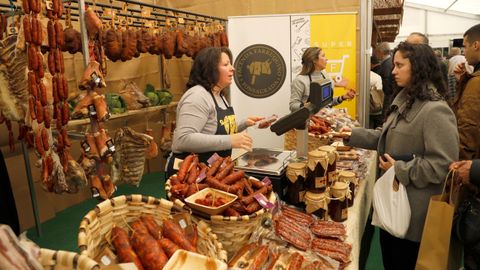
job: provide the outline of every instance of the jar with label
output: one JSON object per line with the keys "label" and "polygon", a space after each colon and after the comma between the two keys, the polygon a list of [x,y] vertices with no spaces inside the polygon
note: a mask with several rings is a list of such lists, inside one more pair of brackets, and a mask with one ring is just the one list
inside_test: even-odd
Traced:
{"label": "jar with label", "polygon": [[336,179],[336,162],[339,157],[339,155],[335,147],[326,145],[328,146],[320,146],[318,149],[319,151],[324,152],[327,156],[328,161],[327,176],[327,180],[329,185],[331,185]]}
{"label": "jar with label", "polygon": [[287,168],[286,175],[289,180],[287,185],[287,189],[286,198],[289,203],[294,204],[298,204],[304,201],[304,197],[305,191],[304,185],[307,173],[307,164],[303,162],[293,162],[288,164]]}
{"label": "jar with label", "polygon": [[313,150],[308,153],[308,167],[307,178],[305,183],[305,187],[307,191],[319,193],[324,192],[327,185],[327,179],[326,172],[328,164],[328,161],[326,153],[317,150]]}
{"label": "jar with label", "polygon": [[329,199],[327,195],[327,192],[321,193],[316,193],[307,191],[305,194],[306,213],[315,215],[321,219],[325,219],[326,218],[326,214],[328,211]]}
{"label": "jar with label", "polygon": [[353,206],[354,202],[354,201],[356,186],[358,183],[355,172],[349,171],[338,171],[338,181],[348,183],[350,192],[351,198],[348,203],[349,207]]}
{"label": "jar with label", "polygon": [[345,221],[348,217],[348,199],[349,191],[347,183],[337,181],[332,185],[330,190],[331,196],[330,201],[328,205],[328,212],[332,220],[337,222],[341,222]]}

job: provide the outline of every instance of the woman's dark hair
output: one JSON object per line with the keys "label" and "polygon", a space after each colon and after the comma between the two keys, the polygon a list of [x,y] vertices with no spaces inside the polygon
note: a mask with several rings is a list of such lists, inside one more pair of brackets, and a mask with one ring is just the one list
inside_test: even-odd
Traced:
{"label": "woman's dark hair", "polygon": [[301,62],[302,64],[302,69],[300,73],[298,74],[303,75],[307,75],[312,74],[315,70],[315,61],[319,59],[320,51],[321,53],[321,48],[317,47],[309,47],[303,53]]}
{"label": "woman's dark hair", "polygon": [[[402,57],[409,59],[411,66],[411,77],[410,84],[404,88],[407,96],[407,110],[410,109],[416,99],[423,100],[441,100],[445,99],[447,88],[443,79],[440,64],[431,47],[425,44],[412,44],[405,42],[401,42],[394,50],[393,56],[398,52],[400,53]],[[396,96],[401,89],[394,80],[394,91]],[[436,91],[432,91],[429,85],[433,85],[436,89]]]}
{"label": "woman's dark hair", "polygon": [[208,47],[201,50],[196,56],[190,72],[189,79],[186,85],[187,89],[188,89],[196,85],[202,85],[206,90],[211,91],[213,87],[217,84],[219,79],[219,75],[218,66],[221,60],[221,54],[226,52],[232,64],[232,53],[228,48],[224,47]]}

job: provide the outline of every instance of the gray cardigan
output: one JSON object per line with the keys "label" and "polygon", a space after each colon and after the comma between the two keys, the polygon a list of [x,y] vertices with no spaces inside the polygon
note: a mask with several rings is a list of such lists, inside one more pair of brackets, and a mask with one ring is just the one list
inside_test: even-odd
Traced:
{"label": "gray cardigan", "polygon": [[[406,113],[406,95],[402,90],[394,100],[392,105],[398,108],[389,115],[382,128],[376,130],[360,128],[354,128],[347,144],[351,146],[359,147],[378,151],[379,155],[386,153],[397,159],[394,165],[396,178],[406,187],[411,210],[411,216],[410,225],[405,238],[412,241],[420,242],[430,197],[441,193],[449,164],[458,159],[459,138],[454,114],[445,101],[424,101],[416,100],[410,110]],[[401,158],[410,161],[402,161]]]}
{"label": "gray cardigan", "polygon": [[[176,115],[176,128],[174,132],[172,146],[172,151],[176,153],[187,152],[201,153],[205,152],[232,149],[230,135],[215,135],[217,128],[217,116],[215,104],[210,93],[201,86],[197,85],[189,89],[184,93],[177,106]],[[225,110],[225,104],[219,96],[215,96],[218,106]],[[238,133],[246,129],[246,121],[242,121],[238,126]]]}
{"label": "gray cardigan", "polygon": [[[308,75],[297,75],[297,77],[292,81],[291,86],[291,95],[290,99],[289,106],[291,112],[295,111],[302,107],[307,100],[310,94],[310,79]],[[323,70],[321,71],[314,71],[311,75],[312,81],[315,81],[325,79],[331,80],[328,74]],[[329,106],[335,106],[343,102],[342,97],[338,96],[339,97],[334,97],[332,102]],[[332,80],[332,89],[334,89],[334,85]]]}

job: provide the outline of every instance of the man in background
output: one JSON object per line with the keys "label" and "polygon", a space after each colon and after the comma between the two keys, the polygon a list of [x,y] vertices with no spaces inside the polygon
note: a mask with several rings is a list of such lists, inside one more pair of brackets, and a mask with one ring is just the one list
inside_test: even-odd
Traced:
{"label": "man in background", "polygon": [[371,56],[371,60],[370,83],[370,101],[369,120],[369,124],[370,128],[374,129],[383,125],[383,103],[384,95],[382,87],[382,78],[376,73],[372,70],[380,64],[378,60],[375,56]]}
{"label": "man in background", "polygon": [[[429,45],[429,40],[427,36],[422,33],[418,32],[412,32],[407,38],[405,41],[412,44],[422,44]],[[438,64],[442,73],[442,77],[446,86],[448,86],[448,72],[447,65],[444,64],[441,58],[437,58],[438,60]],[[447,97],[444,98],[448,99]]]}
{"label": "man in background", "polygon": [[392,85],[393,85],[392,74],[393,65],[392,60],[390,53],[390,45],[386,42],[382,42],[377,45],[374,50],[373,54],[381,63],[373,71],[377,73],[382,79],[382,89],[384,94],[383,109],[383,115],[385,118],[386,112],[387,114],[389,108],[392,101],[393,94],[393,90]]}

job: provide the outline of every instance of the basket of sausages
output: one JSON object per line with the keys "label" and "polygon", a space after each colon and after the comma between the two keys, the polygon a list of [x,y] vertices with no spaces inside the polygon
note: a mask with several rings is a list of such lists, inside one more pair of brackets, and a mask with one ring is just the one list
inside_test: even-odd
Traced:
{"label": "basket of sausages", "polygon": [[[277,199],[267,178],[262,181],[252,177],[248,177],[243,170],[234,170],[234,163],[230,157],[222,157],[215,155],[207,161],[208,165],[198,161],[198,155],[192,154],[185,158],[179,167],[177,174],[171,176],[166,183],[166,192],[169,199],[176,205],[192,212],[194,221],[204,220],[208,223],[229,255],[233,254],[238,247],[246,243],[251,234],[259,224],[269,209]],[[192,207],[192,200],[204,204],[209,202],[218,209],[225,207],[221,212],[203,211],[198,207]],[[213,199],[216,193],[202,192],[206,189],[217,190],[221,193],[227,193],[234,196],[226,197],[220,203]]]}
{"label": "basket of sausages", "polygon": [[[142,195],[122,195],[99,203],[96,207],[85,215],[80,224],[78,239],[78,246],[81,253],[97,261],[102,261],[105,254],[114,254],[113,258],[118,263],[132,262],[140,269],[161,269],[176,250],[182,249],[201,254],[222,261],[227,261],[227,254],[208,224],[204,222],[190,222],[191,214],[175,205],[170,201]],[[183,219],[178,219],[179,215]]]}

